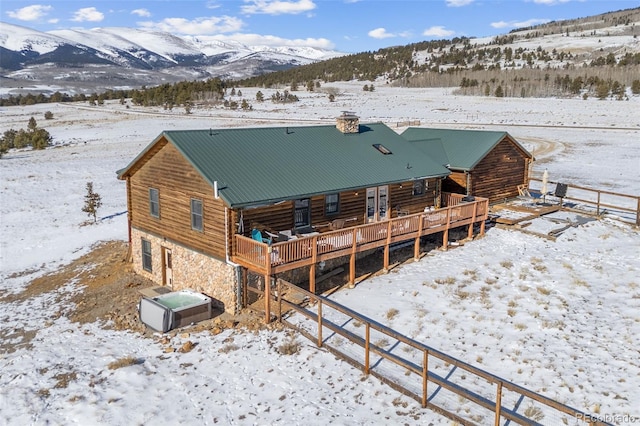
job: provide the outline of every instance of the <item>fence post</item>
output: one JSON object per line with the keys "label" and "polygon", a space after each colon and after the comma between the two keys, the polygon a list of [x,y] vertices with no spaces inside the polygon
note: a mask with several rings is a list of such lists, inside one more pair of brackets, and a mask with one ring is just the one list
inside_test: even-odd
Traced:
{"label": "fence post", "polygon": [[597,204],[596,215],[599,216],[600,216],[600,204],[601,194],[599,190],[597,192]]}
{"label": "fence post", "polygon": [[423,355],[423,375],[422,373],[423,386],[422,407],[427,409],[428,401],[427,387],[428,379],[428,349],[425,349]]}
{"label": "fence post", "polygon": [[369,322],[366,323],[365,334],[365,359],[364,372],[368,375],[370,371],[369,359],[370,347],[370,326]]}
{"label": "fence post", "polygon": [[322,299],[318,298],[318,339],[317,343],[318,347],[322,347]]}
{"label": "fence post", "polygon": [[636,219],[636,226],[640,226],[640,197],[638,197],[637,202]]}
{"label": "fence post", "polygon": [[500,424],[501,412],[501,407],[502,387],[502,383],[501,380],[498,384],[497,393],[496,397],[495,426],[499,426]]}

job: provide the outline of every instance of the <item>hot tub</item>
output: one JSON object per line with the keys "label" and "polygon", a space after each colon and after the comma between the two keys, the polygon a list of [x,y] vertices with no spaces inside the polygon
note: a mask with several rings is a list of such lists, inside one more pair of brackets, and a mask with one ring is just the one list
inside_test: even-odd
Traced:
{"label": "hot tub", "polygon": [[142,322],[154,330],[164,332],[191,324],[197,322],[210,319],[212,315],[211,298],[205,295],[189,290],[180,290],[153,297],[144,297],[140,300],[139,307],[139,314]]}

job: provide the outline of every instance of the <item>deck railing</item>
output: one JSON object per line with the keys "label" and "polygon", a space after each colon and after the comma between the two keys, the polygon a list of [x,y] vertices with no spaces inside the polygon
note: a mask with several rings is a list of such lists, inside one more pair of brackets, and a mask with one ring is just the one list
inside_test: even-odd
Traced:
{"label": "deck railing", "polygon": [[[563,198],[564,201],[572,201],[583,205],[587,208],[592,208],[597,217],[606,212],[618,218],[620,221],[633,224],[640,227],[640,196],[590,188],[572,184],[566,184],[567,188],[566,194]],[[529,178],[536,188],[541,186],[542,179],[534,178]],[[549,181],[548,185],[557,185],[560,183],[553,181]]]}
{"label": "deck railing", "polygon": [[[386,220],[289,240],[269,245],[238,234],[234,235],[235,241],[234,261],[252,266],[260,272],[280,272],[324,260],[367,250],[395,243],[419,238],[423,236],[479,222],[483,225],[488,216],[488,199],[477,198],[473,201],[464,202],[459,194],[446,194],[446,202],[448,206],[440,209],[393,218]],[[471,237],[471,227],[469,233]]]}

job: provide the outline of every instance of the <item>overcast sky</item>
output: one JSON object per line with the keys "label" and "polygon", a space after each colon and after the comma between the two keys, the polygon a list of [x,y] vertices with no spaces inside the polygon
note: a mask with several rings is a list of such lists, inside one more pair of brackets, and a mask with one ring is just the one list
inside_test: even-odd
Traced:
{"label": "overcast sky", "polygon": [[351,53],[370,51],[396,45],[404,45],[425,40],[448,39],[461,36],[480,37],[507,33],[512,29],[553,21],[576,18],[640,6],[638,0],[515,0],[511,1],[473,0],[190,0],[171,1],[161,0],[126,1],[118,0],[49,0],[38,3],[21,0],[3,0],[0,9],[2,21],[42,31],[61,29],[108,27],[127,27],[165,31],[178,35],[188,35],[238,41],[251,45],[288,45],[317,47]]}

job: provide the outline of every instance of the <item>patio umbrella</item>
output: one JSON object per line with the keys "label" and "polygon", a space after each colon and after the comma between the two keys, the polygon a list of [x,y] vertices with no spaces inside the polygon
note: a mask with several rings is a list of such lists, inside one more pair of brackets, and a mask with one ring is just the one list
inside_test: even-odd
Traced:
{"label": "patio umbrella", "polygon": [[548,191],[548,173],[547,169],[545,169],[542,179],[542,187],[541,191],[543,198],[543,202],[546,202],[546,195]]}

